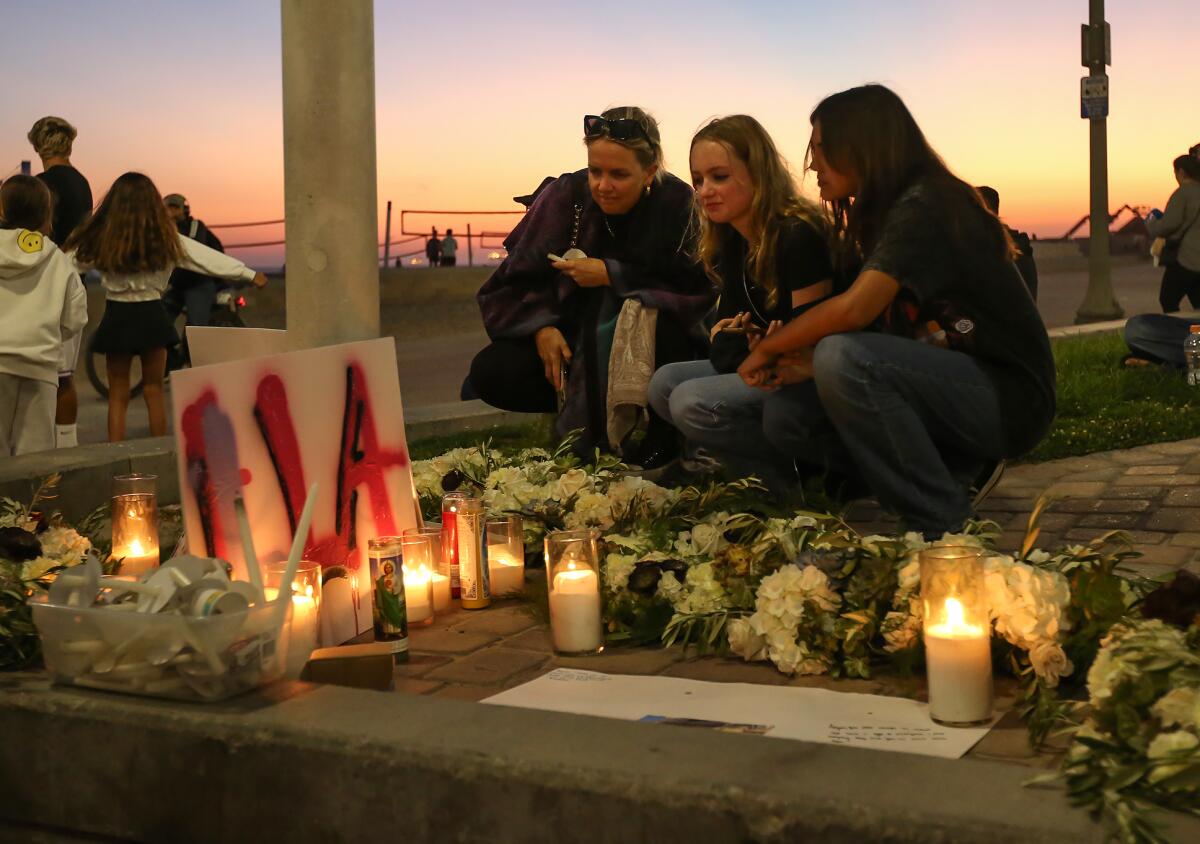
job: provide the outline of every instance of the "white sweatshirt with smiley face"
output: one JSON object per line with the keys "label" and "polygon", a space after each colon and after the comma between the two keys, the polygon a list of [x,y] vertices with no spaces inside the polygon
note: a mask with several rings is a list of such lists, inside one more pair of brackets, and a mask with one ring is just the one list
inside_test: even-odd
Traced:
{"label": "white sweatshirt with smiley face", "polygon": [[21,229],[2,229],[0,233],[0,373],[56,384],[61,343],[82,331],[87,322],[86,294],[73,261],[50,240],[39,233]]}

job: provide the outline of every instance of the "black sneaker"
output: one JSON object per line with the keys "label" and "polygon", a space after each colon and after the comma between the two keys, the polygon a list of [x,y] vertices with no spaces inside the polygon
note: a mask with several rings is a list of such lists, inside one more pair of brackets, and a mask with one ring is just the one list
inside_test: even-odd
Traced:
{"label": "black sneaker", "polygon": [[972,497],[972,508],[977,509],[999,482],[1003,474],[1005,466],[1005,460],[990,460],[985,464],[972,483],[969,490]]}

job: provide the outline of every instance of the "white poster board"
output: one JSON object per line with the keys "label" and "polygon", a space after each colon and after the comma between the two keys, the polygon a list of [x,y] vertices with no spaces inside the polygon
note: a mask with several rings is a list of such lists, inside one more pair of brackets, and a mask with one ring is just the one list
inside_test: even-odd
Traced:
{"label": "white poster board", "polygon": [[320,562],[324,570],[322,620],[324,644],[339,644],[372,627],[371,590],[366,552],[369,539],[383,535],[398,535],[417,523],[393,338],[380,339],[181,370],[171,376],[182,508],[190,551],[228,560],[242,579],[246,572],[234,507],[235,496],[244,498],[258,558],[263,565],[285,561],[311,483],[320,486],[303,558]]}
{"label": "white poster board", "polygon": [[656,676],[615,675],[560,668],[529,682],[486,699],[485,703],[658,723],[665,723],[813,742],[919,754],[955,759],[961,757],[991,729],[999,715],[989,724],[979,728],[948,728],[931,721],[927,704],[908,699],[806,688],[708,682]]}
{"label": "white poster board", "polygon": [[191,362],[194,367],[205,366],[260,357],[282,354],[288,351],[286,331],[276,329],[200,326],[187,326],[185,330]]}

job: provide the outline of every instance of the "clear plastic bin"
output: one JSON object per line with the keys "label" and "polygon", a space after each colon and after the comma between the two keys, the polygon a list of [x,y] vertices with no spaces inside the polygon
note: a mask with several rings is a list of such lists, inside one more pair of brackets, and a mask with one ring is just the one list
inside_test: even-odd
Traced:
{"label": "clear plastic bin", "polygon": [[173,613],[142,613],[105,608],[80,608],[52,604],[43,598],[31,602],[33,618],[42,641],[45,663],[56,682],[102,690],[187,701],[217,701],[256,688],[283,676],[292,614],[289,608],[282,630],[277,626],[278,601],[270,602],[238,612],[197,618]]}

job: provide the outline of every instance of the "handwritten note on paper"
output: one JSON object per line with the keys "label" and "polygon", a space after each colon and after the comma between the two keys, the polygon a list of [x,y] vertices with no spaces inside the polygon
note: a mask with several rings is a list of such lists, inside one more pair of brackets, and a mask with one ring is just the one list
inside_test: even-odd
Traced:
{"label": "handwritten note on paper", "polygon": [[487,703],[639,721],[654,712],[656,721],[683,720],[746,725],[771,725],[765,736],[953,758],[961,757],[990,730],[991,724],[976,728],[945,728],[930,721],[927,704],[907,699],[801,688],[703,682],[673,678],[612,675],[569,669],[557,669],[547,675],[487,699]]}
{"label": "handwritten note on paper", "polygon": [[948,740],[946,728],[935,725],[925,728],[908,728],[888,726],[868,726],[840,723],[830,723],[827,732],[829,743],[865,746],[892,743],[944,742]]}

